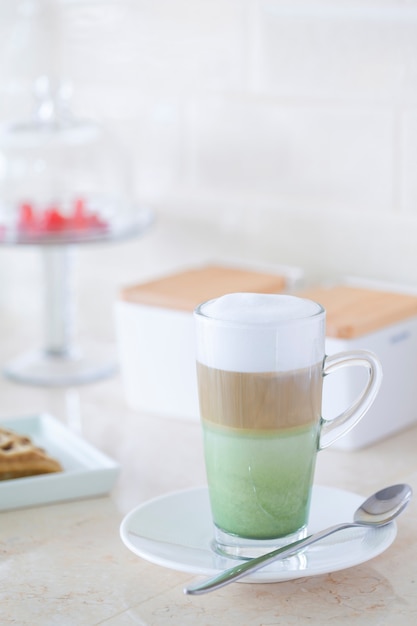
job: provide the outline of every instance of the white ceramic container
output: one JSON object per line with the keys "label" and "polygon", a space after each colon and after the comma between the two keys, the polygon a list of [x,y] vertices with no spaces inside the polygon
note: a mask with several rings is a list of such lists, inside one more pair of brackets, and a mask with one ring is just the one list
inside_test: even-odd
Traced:
{"label": "white ceramic container", "polygon": [[[383,369],[383,381],[376,400],[368,412],[352,430],[333,445],[341,449],[357,449],[370,445],[411,425],[417,421],[417,295],[390,285],[366,282],[358,285],[351,282],[343,285],[309,290],[303,294],[321,302],[327,311],[326,353],[330,355],[339,351],[362,349],[373,351],[380,359]],[[365,383],[366,375],[360,368],[346,368],[329,376],[324,380],[323,399],[323,416],[327,419],[338,414],[356,398]]]}

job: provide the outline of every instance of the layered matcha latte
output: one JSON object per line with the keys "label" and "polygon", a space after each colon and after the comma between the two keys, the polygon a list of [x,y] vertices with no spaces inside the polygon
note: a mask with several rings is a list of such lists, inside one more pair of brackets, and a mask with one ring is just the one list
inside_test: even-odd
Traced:
{"label": "layered matcha latte", "polygon": [[198,364],[198,371],[206,464],[214,522],[220,528],[229,533],[249,538],[268,539],[285,536],[303,528],[307,521],[317,445],[321,399],[321,365],[288,374],[227,372]]}
{"label": "layered matcha latte", "polygon": [[303,536],[307,523],[319,434],[322,388],[322,364],[324,356],[324,311],[317,303],[289,296],[253,294],[231,294],[202,305],[196,312],[197,328],[197,373],[207,475],[216,540],[225,553],[239,554],[242,545],[272,542],[277,545]]}

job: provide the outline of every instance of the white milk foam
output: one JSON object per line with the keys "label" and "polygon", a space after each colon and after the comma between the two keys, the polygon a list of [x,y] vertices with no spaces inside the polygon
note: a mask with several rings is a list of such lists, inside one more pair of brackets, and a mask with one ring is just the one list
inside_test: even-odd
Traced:
{"label": "white milk foam", "polygon": [[203,310],[205,315],[218,320],[229,321],[237,323],[254,323],[258,324],[271,323],[276,323],[280,321],[304,318],[313,316],[321,311],[321,306],[310,300],[287,295],[240,293],[233,293],[217,298],[206,303]]}
{"label": "white milk foam", "polygon": [[237,293],[226,295],[203,304],[197,308],[195,315],[197,330],[197,360],[207,366],[230,371],[255,372],[286,371],[306,367],[322,361],[324,357],[325,313],[320,305],[310,300],[282,294],[262,294]]}

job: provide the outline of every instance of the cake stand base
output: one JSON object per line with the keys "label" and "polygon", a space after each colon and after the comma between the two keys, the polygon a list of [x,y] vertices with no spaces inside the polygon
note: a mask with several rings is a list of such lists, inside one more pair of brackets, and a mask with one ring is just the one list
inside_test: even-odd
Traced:
{"label": "cake stand base", "polygon": [[70,353],[60,354],[55,354],[40,350],[27,353],[15,358],[4,367],[4,375],[15,382],[32,385],[49,387],[70,386],[91,383],[116,375],[118,369],[116,359],[102,346],[93,346],[89,345],[86,349],[73,349]]}

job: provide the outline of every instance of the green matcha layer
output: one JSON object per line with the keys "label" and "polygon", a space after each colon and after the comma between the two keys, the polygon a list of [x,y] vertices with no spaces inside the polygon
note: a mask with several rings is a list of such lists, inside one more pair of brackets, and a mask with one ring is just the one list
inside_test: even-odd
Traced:
{"label": "green matcha layer", "polygon": [[214,427],[203,422],[206,464],[211,505],[214,522],[220,529],[230,534],[253,539],[269,539],[278,538],[296,532],[307,523],[317,446],[318,426],[313,426],[276,431],[242,432]]}

